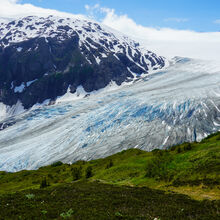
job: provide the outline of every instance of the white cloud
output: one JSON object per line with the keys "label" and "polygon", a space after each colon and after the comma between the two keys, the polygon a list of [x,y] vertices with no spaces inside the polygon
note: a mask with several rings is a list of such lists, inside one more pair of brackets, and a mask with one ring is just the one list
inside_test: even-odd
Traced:
{"label": "white cloud", "polygon": [[163,20],[166,22],[177,22],[178,23],[187,22],[190,20],[187,18],[167,18]]}
{"label": "white cloud", "polygon": [[92,6],[86,4],[85,7],[85,8],[87,12],[89,17],[93,19],[95,18],[95,14],[99,12],[100,8],[101,8],[99,4],[94,4],[96,5]]}
{"label": "white cloud", "polygon": [[65,17],[78,17],[85,18],[85,16],[81,15],[74,15],[69,13],[61,12],[56,10],[40,8],[41,7],[37,7],[31,4],[23,4],[22,5],[21,0],[0,0],[0,20],[14,19],[17,18],[31,15],[40,16],[44,16],[53,15]]}
{"label": "white cloud", "polygon": [[[96,17],[96,13],[103,13],[104,17],[101,21],[101,23],[106,25],[121,32],[130,36],[138,41],[143,44],[146,48],[156,52],[161,55],[169,57],[176,56],[182,56],[212,60],[210,59],[220,60],[220,32],[213,32],[201,33],[193,31],[187,30],[177,30],[169,28],[160,28],[148,27],[140,25],[126,15],[117,15],[114,9],[105,8],[99,7],[101,5],[97,4],[93,6],[86,5],[85,7],[88,11],[89,17]],[[66,17],[79,17],[84,19],[87,17],[83,15],[75,15],[68,13],[58,11],[49,9],[45,9],[35,6],[31,4],[23,4],[18,0],[0,0],[0,21],[6,18],[10,18],[12,19],[25,16],[32,15],[43,16],[54,15]]]}
{"label": "white cloud", "polygon": [[162,55],[167,57],[180,56],[196,58],[210,60],[220,60],[220,32],[206,32],[202,33],[189,30],[179,30],[168,28],[160,28],[148,27],[138,24],[133,20],[126,15],[117,15],[114,9],[104,8],[99,8],[100,12],[104,13],[104,17],[101,22],[106,25],[121,32],[130,36],[143,44],[146,48],[156,52]]}
{"label": "white cloud", "polygon": [[99,9],[100,7],[100,5],[98,4],[93,5],[95,6],[85,5],[86,10],[90,10],[90,11],[95,9]]}

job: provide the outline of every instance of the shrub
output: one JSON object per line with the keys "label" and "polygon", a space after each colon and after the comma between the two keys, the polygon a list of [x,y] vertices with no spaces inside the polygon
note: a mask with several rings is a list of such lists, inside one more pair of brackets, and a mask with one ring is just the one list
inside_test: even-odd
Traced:
{"label": "shrub", "polygon": [[158,155],[162,156],[164,152],[165,151],[163,151],[159,149],[156,149],[152,150],[153,155],[159,156]]}
{"label": "shrub", "polygon": [[113,165],[113,161],[111,159],[106,166],[106,169],[108,169],[112,167]]}
{"label": "shrub", "polygon": [[48,178],[53,179],[53,175],[49,173],[48,176]]}
{"label": "shrub", "polygon": [[46,210],[42,210],[41,213],[45,215],[47,214],[47,211]]}
{"label": "shrub", "polygon": [[46,177],[41,181],[40,188],[45,188],[49,186],[50,186],[48,182],[47,181]]}
{"label": "shrub", "polygon": [[69,209],[67,212],[63,213],[60,214],[60,217],[66,218],[70,218],[74,212],[72,209]]}
{"label": "shrub", "polygon": [[181,153],[182,152],[181,147],[178,147],[177,149],[177,153]]}
{"label": "shrub", "polygon": [[171,151],[175,151],[177,149],[178,145],[175,145],[171,147],[170,150]]}
{"label": "shrub", "polygon": [[186,143],[184,146],[184,151],[188,151],[192,149],[191,143]]}
{"label": "shrub", "polygon": [[116,212],[115,215],[117,217],[123,217],[123,216],[120,212]]}
{"label": "shrub", "polygon": [[154,178],[161,180],[169,181],[173,178],[174,174],[174,171],[168,169],[168,164],[171,162],[172,158],[173,157],[166,153],[162,154],[164,155],[157,154],[151,161],[149,161],[146,168],[146,172],[145,177]]}
{"label": "shrub", "polygon": [[86,178],[89,178],[93,176],[92,169],[92,167],[90,165],[88,168],[87,166],[86,173]]}
{"label": "shrub", "polygon": [[79,180],[81,177],[81,169],[83,168],[79,167],[74,167],[70,170],[72,170],[72,173],[73,181]]}
{"label": "shrub", "polygon": [[28,194],[27,193],[26,198],[31,199],[32,199],[36,196],[33,194]]}
{"label": "shrub", "polygon": [[58,161],[54,163],[50,166],[55,167],[60,166],[64,164],[60,161]]}

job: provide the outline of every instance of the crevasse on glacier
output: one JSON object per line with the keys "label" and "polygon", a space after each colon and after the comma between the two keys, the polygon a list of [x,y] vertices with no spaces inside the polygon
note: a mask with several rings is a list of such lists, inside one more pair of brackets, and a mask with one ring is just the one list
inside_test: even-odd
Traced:
{"label": "crevasse on glacier", "polygon": [[46,165],[58,160],[65,162],[73,162],[80,159],[87,160],[102,157],[130,148],[138,148],[146,150],[151,150],[157,148],[165,148],[172,145],[186,141],[198,141],[209,134],[219,130],[220,126],[220,89],[219,85],[220,77],[220,66],[213,62],[207,62],[203,61],[179,58],[174,58],[167,69],[147,76],[138,80],[132,84],[91,94],[91,95],[77,100],[57,103],[56,105],[40,107],[34,108],[22,114],[10,119],[15,124],[0,132],[0,170],[15,171],[25,169],[35,169],[41,166]]}

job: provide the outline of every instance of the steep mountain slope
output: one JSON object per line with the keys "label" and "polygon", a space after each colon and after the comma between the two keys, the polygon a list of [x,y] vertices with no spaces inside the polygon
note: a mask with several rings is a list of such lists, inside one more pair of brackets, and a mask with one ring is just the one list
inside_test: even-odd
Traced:
{"label": "steep mountain slope", "polygon": [[2,126],[12,125],[6,129],[0,131],[0,170],[15,171],[25,169],[33,169],[60,160],[64,162],[73,162],[80,159],[87,160],[103,157],[130,148],[137,148],[147,150],[158,148],[164,148],[187,141],[199,141],[211,133],[218,131],[220,127],[220,102],[219,98],[220,92],[220,67],[217,63],[181,58],[174,58],[167,69],[147,76],[129,85],[112,90],[110,86],[98,93],[90,93],[90,96],[79,88],[77,90],[79,97],[75,94],[68,93],[58,100],[74,99],[78,98],[78,101],[59,102],[55,105],[32,109],[26,113],[2,122]]}
{"label": "steep mountain slope", "polygon": [[[31,107],[37,103],[41,103],[48,99],[51,102],[55,101],[57,97],[65,94],[69,88],[70,93],[75,93],[78,86],[82,86],[87,93],[96,90],[106,87],[112,81],[119,85],[126,81],[132,81],[140,75],[149,73],[153,70],[160,69],[165,66],[166,60],[149,51],[141,48],[139,44],[116,32],[91,21],[65,18],[66,19],[50,16],[46,18],[40,17],[28,17],[5,24],[1,23],[0,33],[0,101],[8,106],[14,106],[17,104],[18,109],[23,107],[26,109]],[[7,107],[4,108],[9,111]]]}

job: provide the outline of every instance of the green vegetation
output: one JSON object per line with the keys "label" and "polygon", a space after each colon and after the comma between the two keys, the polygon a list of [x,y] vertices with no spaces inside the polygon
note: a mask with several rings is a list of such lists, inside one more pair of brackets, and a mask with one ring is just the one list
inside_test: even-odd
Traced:
{"label": "green vegetation", "polygon": [[28,194],[27,193],[26,198],[31,199],[32,199],[36,196],[33,194]]}
{"label": "green vegetation", "polygon": [[92,169],[92,167],[90,166],[86,168],[86,177],[87,179],[93,176]]}
{"label": "green vegetation", "polygon": [[95,160],[87,162],[83,161],[79,161],[71,165],[58,162],[34,171],[22,171],[15,173],[0,172],[0,211],[2,219],[24,219],[140,219],[215,219],[220,218],[220,132],[206,138],[200,143],[185,143],[181,145],[171,147],[169,150],[155,150],[151,152],[147,152],[136,149],[132,149],[118,153],[107,158]]}
{"label": "green vegetation", "polygon": [[[87,219],[101,220],[106,219],[134,219],[153,220],[156,218],[163,220],[169,220],[176,219],[180,220],[193,219],[193,220],[218,219],[219,215],[218,211],[220,206],[220,201],[207,201],[209,200],[199,201],[193,200],[184,195],[172,193],[166,193],[165,191],[155,190],[145,187],[136,187],[120,186],[109,184],[104,184],[97,181],[93,182],[83,181],[77,181],[73,183],[67,183],[53,187],[42,189],[21,191],[13,194],[0,195],[0,219],[8,220],[17,219],[27,220],[32,219]],[[30,194],[31,193],[35,194],[34,198],[28,199],[25,195]]]}
{"label": "green vegetation", "polygon": [[70,170],[72,170],[73,181],[79,180],[82,176],[81,169],[83,168],[79,167],[74,167]]}
{"label": "green vegetation", "polygon": [[41,182],[40,187],[41,188],[45,188],[49,186],[50,186],[48,182],[47,181],[46,177],[45,176]]}
{"label": "green vegetation", "polygon": [[74,212],[72,209],[70,209],[65,213],[61,213],[60,216],[64,218],[70,218]]}
{"label": "green vegetation", "polygon": [[55,167],[60,166],[64,164],[60,161],[58,161],[54,163],[50,166]]}

